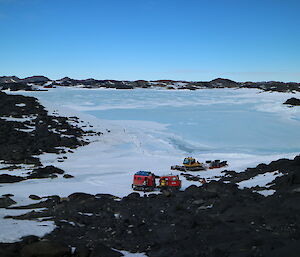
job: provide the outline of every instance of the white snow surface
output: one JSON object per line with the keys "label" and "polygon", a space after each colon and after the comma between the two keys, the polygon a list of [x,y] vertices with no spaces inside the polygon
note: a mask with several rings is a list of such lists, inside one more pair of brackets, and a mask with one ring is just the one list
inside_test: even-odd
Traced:
{"label": "white snow surface", "polygon": [[127,251],[118,251],[121,252],[124,256],[125,257],[146,257],[148,256],[144,253],[131,253]]}
{"label": "white snow surface", "polygon": [[[18,241],[20,237],[28,235],[32,235],[41,236],[45,235],[46,233],[50,233],[55,227],[54,223],[51,221],[26,220],[4,219],[5,216],[13,215],[11,216],[21,215],[26,213],[31,210],[18,210],[6,209],[0,208],[0,227],[1,231],[0,236],[0,242],[4,242],[9,243]],[[35,211],[39,211],[37,208]]]}
{"label": "white snow surface", "polygon": [[31,121],[37,117],[33,115],[29,115],[27,116],[23,116],[22,118],[10,117],[6,117],[4,116],[0,117],[2,119],[6,119],[4,120],[9,121],[22,122]]}
{"label": "white snow surface", "polygon": [[285,175],[278,171],[272,171],[274,172],[269,172],[262,174],[260,174],[247,180],[242,181],[238,183],[239,188],[243,189],[244,188],[249,188],[257,186],[262,187],[267,187],[267,188],[271,185],[266,185],[270,183],[277,177],[279,177]]}
{"label": "white snow surface", "polygon": [[[53,154],[44,154],[40,156],[43,165],[54,165],[64,170],[75,177],[70,179],[65,179],[60,175],[55,179],[40,179],[24,181],[17,183],[0,185],[0,194],[12,193],[19,205],[28,203],[28,195],[33,194],[40,196],[56,195],[65,196],[75,192],[98,193],[107,193],[122,197],[132,192],[131,186],[134,173],[139,170],[148,170],[160,175],[171,173],[180,175],[180,172],[170,170],[171,165],[180,164],[185,156],[193,156],[201,161],[219,159],[228,161],[229,166],[225,168],[239,172],[248,167],[253,167],[262,162],[266,163],[281,158],[292,158],[300,152],[300,108],[289,108],[281,104],[290,97],[299,97],[299,94],[261,92],[253,89],[206,89],[195,91],[175,91],[144,89],[123,90],[66,88],[62,87],[41,92],[22,92],[22,94],[37,97],[51,114],[55,113],[62,116],[76,116],[85,121],[81,125],[91,124],[93,130],[103,132],[102,136],[90,137],[91,144],[79,148],[72,153],[63,154],[68,158],[62,162],[58,162],[59,155]],[[208,180],[219,179],[224,168],[192,173]],[[193,183],[199,185],[199,182],[190,182],[182,178],[184,189]]]}

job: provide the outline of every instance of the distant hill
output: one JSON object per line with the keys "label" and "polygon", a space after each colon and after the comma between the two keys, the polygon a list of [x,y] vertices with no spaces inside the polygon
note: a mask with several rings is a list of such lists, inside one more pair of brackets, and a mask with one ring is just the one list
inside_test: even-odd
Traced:
{"label": "distant hill", "polygon": [[163,80],[153,80],[149,81],[143,80],[130,81],[110,80],[99,80],[91,78],[79,80],[66,77],[56,80],[52,80],[44,76],[35,76],[27,77],[22,79],[15,76],[2,76],[0,79],[0,88],[6,89],[12,87],[7,84],[13,85],[15,82],[20,84],[16,87],[16,85],[12,88],[20,88],[23,86],[25,90],[34,85],[51,87],[62,86],[90,88],[108,88],[123,89],[146,88],[161,88],[183,90],[183,89],[192,90],[207,88],[255,88],[267,91],[287,92],[300,91],[300,83],[290,82],[287,83],[274,81],[260,82],[238,82],[224,78],[219,78],[209,81],[189,81]]}

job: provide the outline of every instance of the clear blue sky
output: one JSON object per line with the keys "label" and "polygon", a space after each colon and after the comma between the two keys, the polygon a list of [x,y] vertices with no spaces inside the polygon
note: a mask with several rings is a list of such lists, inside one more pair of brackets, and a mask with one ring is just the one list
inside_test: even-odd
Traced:
{"label": "clear blue sky", "polygon": [[0,75],[15,75],[21,77],[36,75],[45,75],[53,79],[68,76],[75,78],[120,79],[128,80],[145,79],[211,80],[219,76],[240,81],[260,81],[265,80],[300,81],[300,0],[148,0],[86,0],[0,0]]}

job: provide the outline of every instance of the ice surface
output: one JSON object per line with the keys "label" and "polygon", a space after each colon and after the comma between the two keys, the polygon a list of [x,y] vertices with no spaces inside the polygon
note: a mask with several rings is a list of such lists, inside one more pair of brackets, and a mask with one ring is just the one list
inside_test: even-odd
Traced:
{"label": "ice surface", "polygon": [[[195,91],[174,91],[145,89],[127,90],[112,90],[68,88],[59,88],[46,92],[35,92],[25,93],[38,97],[43,103],[48,102],[90,114],[98,118],[108,120],[115,120],[118,124],[126,129],[126,126],[135,126],[135,130],[142,132],[142,128],[138,130],[139,126],[143,126],[144,121],[148,121],[163,124],[166,128],[160,136],[154,130],[155,138],[170,144],[183,152],[193,154],[200,154],[204,151],[217,152],[229,152],[257,154],[264,154],[298,152],[300,148],[300,133],[298,133],[300,125],[300,108],[289,108],[281,103],[292,95],[296,97],[300,94],[263,92],[253,89],[206,89]],[[146,134],[153,133],[149,129]],[[125,120],[126,124],[120,120]]]}
{"label": "ice surface", "polygon": [[[12,184],[3,184],[0,188],[0,194],[11,193],[15,195],[14,199],[19,203],[25,203],[31,193],[41,196],[54,195],[66,196],[74,192],[101,193],[107,193],[122,197],[132,192],[131,187],[133,174],[139,170],[149,170],[158,175],[171,173],[170,166],[181,163],[185,156],[193,156],[201,161],[219,159],[228,161],[229,165],[226,169],[241,171],[248,167],[252,167],[262,162],[266,163],[283,157],[292,158],[300,152],[300,108],[289,108],[281,104],[292,95],[287,93],[269,93],[251,89],[236,90],[232,89],[216,89],[192,91],[173,91],[144,89],[126,90],[64,88],[58,88],[43,92],[23,92],[22,94],[37,97],[47,108],[51,114],[56,113],[67,116],[76,116],[92,125],[94,130],[105,133],[98,137],[91,137],[92,144],[76,149],[74,153],[64,154],[68,158],[62,162],[58,162],[58,154],[45,154],[41,156],[41,160],[44,165],[54,165],[65,170],[67,174],[75,175],[73,179],[64,179],[61,175],[55,179],[30,180]],[[224,168],[193,173],[209,180],[218,179]],[[199,184],[199,182],[190,182],[183,179],[183,189],[192,184]],[[173,175],[181,172],[172,171]],[[294,97],[300,97],[298,92]]]}

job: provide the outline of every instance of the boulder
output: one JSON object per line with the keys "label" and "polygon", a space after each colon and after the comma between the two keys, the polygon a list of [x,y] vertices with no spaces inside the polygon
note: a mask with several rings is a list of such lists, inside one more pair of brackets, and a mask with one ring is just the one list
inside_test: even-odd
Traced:
{"label": "boulder", "polygon": [[36,195],[30,195],[29,198],[33,200],[41,200],[42,198]]}
{"label": "boulder", "polygon": [[76,192],[78,193],[74,193],[68,196],[69,200],[72,201],[84,200],[91,199],[95,198],[95,196],[91,194]]}
{"label": "boulder", "polygon": [[98,243],[94,248],[91,253],[90,257],[119,257],[124,256],[123,254],[114,250],[113,250],[106,246],[100,243]]}
{"label": "boulder", "polygon": [[5,174],[1,174],[0,177],[0,183],[13,183],[23,181],[24,179],[23,177],[11,175]]}
{"label": "boulder", "polygon": [[69,174],[64,174],[63,177],[64,178],[68,179],[69,178],[74,178],[74,176]]}
{"label": "boulder", "polygon": [[294,98],[295,97],[291,98],[287,100],[285,100],[287,101],[282,104],[285,104],[295,106],[300,106],[300,99]]}
{"label": "boulder", "polygon": [[9,194],[4,194],[1,196],[8,197],[13,197],[15,195],[11,194],[7,193]]}
{"label": "boulder", "polygon": [[48,241],[39,241],[41,242],[36,242],[25,246],[21,249],[20,254],[21,257],[66,257],[71,256],[71,249],[68,247],[63,245],[56,242]]}
{"label": "boulder", "polygon": [[63,174],[64,172],[63,170],[58,168],[51,165],[52,166],[48,166],[41,168],[40,168],[33,170],[31,174],[27,177],[31,179],[34,178],[47,178],[55,176],[57,174]]}
{"label": "boulder", "polygon": [[15,204],[16,202],[12,199],[9,197],[1,197],[0,200],[0,208],[6,208],[10,206],[11,205]]}
{"label": "boulder", "polygon": [[80,246],[76,247],[74,254],[75,257],[89,257],[90,255],[90,249],[84,246]]}
{"label": "boulder", "polygon": [[140,197],[140,194],[136,192],[132,192],[134,193],[131,193],[125,198],[130,199],[135,199]]}

